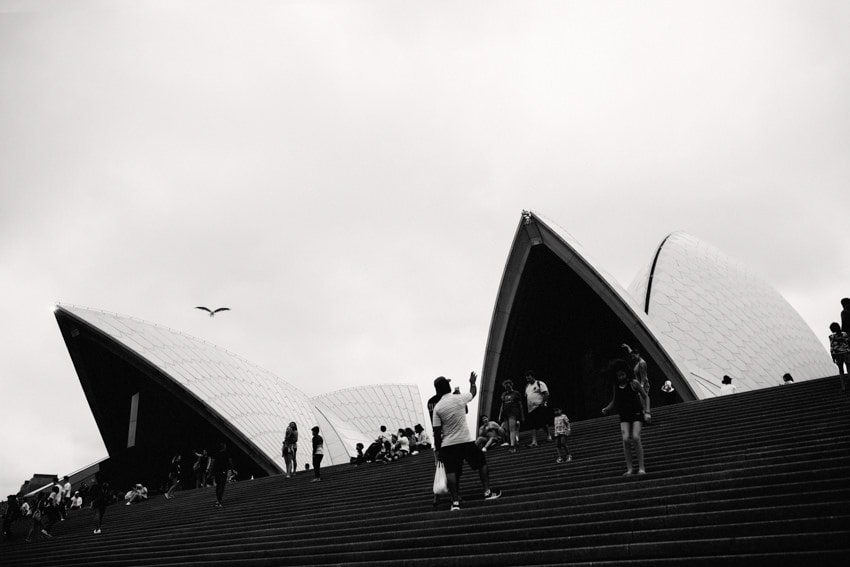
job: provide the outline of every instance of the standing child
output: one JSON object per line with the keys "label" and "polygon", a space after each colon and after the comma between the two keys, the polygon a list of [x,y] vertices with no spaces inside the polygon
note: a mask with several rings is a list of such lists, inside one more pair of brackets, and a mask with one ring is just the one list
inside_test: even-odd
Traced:
{"label": "standing child", "polygon": [[842,391],[846,391],[846,375],[850,370],[850,337],[847,332],[842,331],[841,327],[837,322],[833,322],[830,326],[832,333],[829,337],[831,354],[834,362],[838,367],[841,378],[841,387]]}
{"label": "standing child", "polygon": [[320,473],[321,463],[324,454],[323,439],[319,433],[320,430],[318,426],[314,426],[311,430],[313,435],[312,441],[313,447],[313,460],[314,478],[312,482],[321,481]]}
{"label": "standing child", "polygon": [[560,408],[554,408],[554,434],[556,441],[557,463],[571,462],[572,458],[567,442],[567,438],[571,432],[571,427],[570,422],[567,416],[563,414]]}

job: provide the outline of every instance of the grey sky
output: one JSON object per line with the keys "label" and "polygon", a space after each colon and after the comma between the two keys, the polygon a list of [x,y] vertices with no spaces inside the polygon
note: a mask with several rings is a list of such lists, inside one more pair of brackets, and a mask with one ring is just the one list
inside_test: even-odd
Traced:
{"label": "grey sky", "polygon": [[[424,395],[440,373],[461,380],[480,365],[502,270],[521,209],[540,211],[574,235],[597,262],[626,287],[667,232],[684,229],[750,265],[787,298],[824,341],[841,296],[850,296],[850,4],[843,2],[139,2],[0,2],[0,263],[3,429],[0,438],[2,496],[13,491],[34,472],[65,474],[104,456],[103,446],[50,309],[55,300],[132,315],[206,339],[265,367],[310,394],[376,382],[417,382]],[[200,304],[233,308],[213,321],[192,307]]]}

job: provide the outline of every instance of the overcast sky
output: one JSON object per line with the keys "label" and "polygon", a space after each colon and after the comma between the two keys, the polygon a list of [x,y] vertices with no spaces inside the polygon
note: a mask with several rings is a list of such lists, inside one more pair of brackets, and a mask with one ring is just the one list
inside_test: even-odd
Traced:
{"label": "overcast sky", "polygon": [[[0,291],[2,407],[0,489],[5,497],[34,473],[67,474],[106,455],[51,309],[59,301],[131,315],[211,341],[273,372],[311,395],[356,385],[392,382],[415,383],[429,396],[435,375],[463,380],[482,364],[492,307],[521,210],[533,209],[567,229],[602,267],[627,286],[668,232],[684,229],[747,264],[785,296],[824,342],[850,285],[850,4],[842,1],[552,2],[19,1],[0,0]],[[233,308],[214,319],[192,308],[196,305]]]}

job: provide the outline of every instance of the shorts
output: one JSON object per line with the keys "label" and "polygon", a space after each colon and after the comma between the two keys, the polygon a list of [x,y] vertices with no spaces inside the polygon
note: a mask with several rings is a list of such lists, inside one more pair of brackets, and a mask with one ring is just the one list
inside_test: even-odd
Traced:
{"label": "shorts", "polygon": [[522,414],[522,410],[518,404],[512,404],[505,407],[502,416],[503,420],[507,421],[509,417],[515,417],[518,421]]}
{"label": "shorts", "polygon": [[468,463],[473,470],[478,470],[482,465],[486,464],[486,458],[484,453],[476,446],[474,442],[467,442],[465,443],[441,447],[440,452],[440,459],[443,463],[445,467],[446,473],[459,473],[462,469],[464,460]]}
{"label": "shorts", "polygon": [[639,411],[639,412],[631,414],[620,414],[620,422],[623,423],[644,422],[644,415],[643,411]]}
{"label": "shorts", "polygon": [[534,429],[546,427],[550,424],[550,415],[548,406],[540,405],[528,414],[526,425]]}

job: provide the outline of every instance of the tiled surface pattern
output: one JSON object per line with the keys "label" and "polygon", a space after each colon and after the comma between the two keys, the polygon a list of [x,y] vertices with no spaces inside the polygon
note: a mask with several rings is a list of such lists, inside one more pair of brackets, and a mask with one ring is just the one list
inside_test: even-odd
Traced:
{"label": "tiled surface pattern", "polygon": [[337,464],[348,461],[357,442],[370,443],[377,435],[379,425],[384,424],[392,431],[424,422],[421,400],[417,386],[395,384],[367,386],[337,391],[310,399],[297,388],[273,374],[215,345],[171,329],[126,316],[69,305],[59,306],[92,325],[152,364],[223,418],[234,428],[256,444],[259,449],[283,469],[284,465],[280,452],[280,445],[289,421],[295,421],[299,428],[299,450],[297,455],[300,468],[311,460],[311,426],[319,425],[326,444],[325,464]]}
{"label": "tiled surface pattern", "polygon": [[[246,436],[267,456],[283,469],[284,465],[280,450],[286,427],[291,420],[297,422],[301,428],[315,424],[316,418],[308,397],[298,389],[271,373],[215,345],[176,331],[133,318],[84,308],[62,305],[61,308],[81,318],[148,361],[225,419],[233,428]],[[309,451],[298,451],[299,462],[309,462]],[[309,442],[309,429],[306,433]]]}
{"label": "tiled surface pattern", "polygon": [[[721,376],[730,375],[739,392],[781,384],[781,375],[789,371],[797,381],[835,374],[836,370],[828,354],[806,323],[782,296],[743,265],[711,246],[688,234],[678,232],[670,235],[661,248],[652,282],[648,316],[665,348],[690,371],[689,380],[700,398],[718,396]],[[652,258],[649,266],[638,275],[628,289],[638,304],[644,304]]]}
{"label": "tiled surface pattern", "polygon": [[319,413],[334,428],[336,436],[325,435],[326,443],[332,454],[346,459],[355,453],[354,448],[357,442],[362,442],[366,448],[377,438],[380,425],[386,425],[388,433],[394,433],[400,428],[412,427],[418,423],[427,429],[428,425],[418,388],[414,385],[391,384],[358,387],[341,390],[310,398]]}

